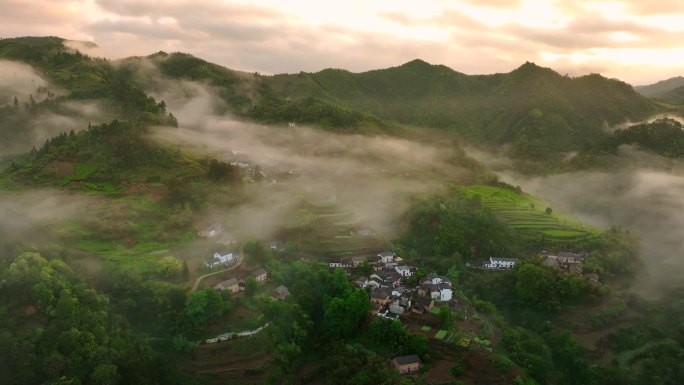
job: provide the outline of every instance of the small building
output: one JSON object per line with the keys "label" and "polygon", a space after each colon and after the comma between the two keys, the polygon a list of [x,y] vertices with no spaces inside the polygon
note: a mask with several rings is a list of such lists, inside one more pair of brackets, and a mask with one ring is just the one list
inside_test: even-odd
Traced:
{"label": "small building", "polygon": [[406,355],[404,356],[395,357],[392,361],[392,366],[401,374],[408,374],[415,373],[419,372],[422,365],[420,358],[416,355]]}
{"label": "small building", "polygon": [[217,290],[225,290],[229,291],[233,294],[237,293],[239,290],[239,283],[238,279],[234,278],[232,278],[221,282],[213,287]]}
{"label": "small building", "polygon": [[282,252],[286,250],[285,245],[286,244],[282,241],[276,240],[270,242],[270,250],[278,252]]}
{"label": "small building", "polygon": [[232,264],[237,261],[237,255],[230,253],[224,254],[215,252],[209,260],[205,261],[205,265],[207,268],[211,268],[222,265],[228,265]]}
{"label": "small building", "polygon": [[433,284],[431,285],[446,284],[450,286],[451,286],[451,282],[446,278],[435,274],[429,274],[420,281],[421,286],[422,285],[428,285]]}
{"label": "small building", "polygon": [[342,268],[346,267],[346,264],[344,264],[341,258],[337,257],[333,258],[331,258],[329,262],[329,267],[332,268]]}
{"label": "small building", "polygon": [[597,273],[593,273],[593,272],[586,275],[588,280],[589,284],[595,287],[597,287],[601,285],[599,276]]}
{"label": "small building", "polygon": [[198,232],[199,237],[210,238],[216,236],[223,232],[223,226],[219,223],[215,223],[210,226]]}
{"label": "small building", "polygon": [[352,266],[354,267],[358,267],[368,260],[363,256],[354,256],[356,257],[352,257]]}
{"label": "small building", "polygon": [[545,260],[542,263],[542,265],[548,267],[558,269],[560,269],[560,265],[558,261],[555,257],[549,256],[547,256]]}
{"label": "small building", "polygon": [[436,290],[436,286],[432,284],[424,284],[419,287],[417,292],[419,296],[431,296],[431,292]]}
{"label": "small building", "polygon": [[403,277],[410,277],[414,275],[415,271],[411,268],[408,266],[395,266],[395,271]]}
{"label": "small building", "polygon": [[268,274],[266,270],[262,268],[252,271],[251,276],[256,279],[257,283],[261,284],[266,281],[267,277],[267,273]]}
{"label": "small building", "polygon": [[510,269],[514,267],[518,260],[511,258],[504,258],[490,257],[489,262],[484,265],[485,268],[494,270],[501,269]]}
{"label": "small building", "polygon": [[412,311],[419,314],[422,314],[426,311],[428,311],[432,309],[434,305],[434,301],[430,298],[424,297],[418,297],[414,298],[412,302],[413,302]]}
{"label": "small building", "polygon": [[378,260],[379,262],[384,263],[389,263],[393,262],[396,255],[395,253],[390,251],[385,251],[387,252],[382,252],[378,254],[377,253]]}
{"label": "small building", "polygon": [[287,287],[283,285],[280,285],[274,289],[273,296],[273,298],[279,300],[283,300],[289,296],[290,296],[290,293]]}
{"label": "small building", "polygon": [[402,315],[404,313],[405,309],[405,308],[398,304],[393,304],[389,306],[389,311],[394,314],[398,315]]}
{"label": "small building", "polygon": [[360,277],[356,279],[353,282],[354,285],[359,288],[366,288],[367,284],[368,284],[369,280],[367,277]]}
{"label": "small building", "polygon": [[452,298],[452,290],[451,286],[444,283],[436,285],[438,290],[439,290],[439,299],[440,301],[445,302],[450,301]]}
{"label": "small building", "polygon": [[386,304],[389,300],[389,294],[386,290],[382,289],[379,289],[372,291],[370,297],[370,302],[382,305]]}

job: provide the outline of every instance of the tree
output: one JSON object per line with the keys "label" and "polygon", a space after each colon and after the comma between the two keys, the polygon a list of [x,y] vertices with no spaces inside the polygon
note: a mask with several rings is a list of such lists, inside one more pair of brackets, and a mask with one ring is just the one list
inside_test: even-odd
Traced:
{"label": "tree", "polygon": [[269,257],[269,253],[260,241],[256,240],[254,241],[250,241],[245,244],[243,248],[247,258],[251,262],[258,265],[264,265],[268,263]]}
{"label": "tree", "polygon": [[14,96],[13,101],[13,106],[16,108],[20,107],[19,106],[19,102],[17,96]]}
{"label": "tree", "polygon": [[258,287],[258,283],[254,277],[248,277],[245,282],[245,294],[249,297],[253,297],[256,293]]}
{"label": "tree", "polygon": [[545,210],[545,214],[550,215],[551,215],[553,211],[551,207],[547,207]]}
{"label": "tree", "polygon": [[516,280],[515,291],[518,300],[527,305],[541,309],[552,310],[557,310],[559,305],[554,292],[552,277],[546,269],[531,263],[524,263],[517,271],[515,275]]}
{"label": "tree", "polygon": [[453,317],[452,313],[448,306],[444,306],[439,308],[438,316],[442,329],[446,329],[450,328]]}
{"label": "tree", "polygon": [[183,263],[175,257],[171,256],[165,256],[159,260],[157,268],[158,272],[165,277],[171,277],[179,273],[183,267]]}

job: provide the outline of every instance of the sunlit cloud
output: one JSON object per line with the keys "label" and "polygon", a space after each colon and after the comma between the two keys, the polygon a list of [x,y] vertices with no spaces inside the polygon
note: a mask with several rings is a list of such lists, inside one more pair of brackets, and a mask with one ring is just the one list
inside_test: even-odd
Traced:
{"label": "sunlit cloud", "polygon": [[[679,35],[684,29],[684,2],[672,0],[649,2],[634,0],[611,1],[473,0],[379,0],[370,2],[361,0],[317,2],[297,0],[5,0],[0,3],[0,36],[55,35],[75,40],[95,41],[111,58],[147,54],[161,50],[187,52],[232,68],[265,73],[316,71],[329,67],[361,71],[397,65],[415,58],[446,65],[465,73],[508,72],[527,60],[574,74],[588,68],[599,69],[606,75],[639,84],[681,74],[683,42]],[[635,66],[646,64],[651,67],[648,73]]]}

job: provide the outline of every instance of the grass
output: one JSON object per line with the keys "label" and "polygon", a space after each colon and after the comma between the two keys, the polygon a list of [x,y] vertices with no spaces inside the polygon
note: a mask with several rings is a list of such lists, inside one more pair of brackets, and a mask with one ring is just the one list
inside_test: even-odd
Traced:
{"label": "grass", "polygon": [[433,338],[440,340],[444,339],[447,336],[448,332],[449,331],[443,330],[439,330],[435,335],[435,337]]}
{"label": "grass", "polygon": [[465,195],[472,199],[479,199],[482,206],[489,209],[504,223],[517,230],[543,235],[547,240],[559,242],[574,242],[588,240],[600,235],[600,230],[584,224],[577,220],[561,213],[554,211],[546,214],[546,208],[551,207],[549,203],[529,194],[514,191],[510,189],[500,187],[480,185],[470,185],[461,188]]}

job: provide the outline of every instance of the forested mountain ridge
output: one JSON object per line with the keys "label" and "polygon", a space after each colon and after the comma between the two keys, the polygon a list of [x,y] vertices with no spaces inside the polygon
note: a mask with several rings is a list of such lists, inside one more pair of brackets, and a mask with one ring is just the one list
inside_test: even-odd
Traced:
{"label": "forested mountain ridge", "polygon": [[604,126],[621,122],[627,119],[638,119],[652,114],[657,108],[652,102],[639,95],[627,84],[618,80],[608,79],[596,74],[570,78],[528,62],[510,73],[486,75],[465,75],[440,65],[432,65],[420,60],[415,60],[397,67],[360,73],[329,69],[314,73],[302,73],[295,75],[277,75],[267,78],[266,82],[278,95],[291,98],[315,97],[385,118],[390,118],[412,125],[435,127],[451,131],[482,143],[493,144],[513,143],[518,154],[531,157],[575,149],[602,136]]}
{"label": "forested mountain ridge", "polygon": [[[285,74],[268,76],[231,70],[187,54],[158,52],[145,58],[154,63],[164,77],[205,82],[219,89],[220,96],[237,116],[271,124],[284,124],[291,121],[343,132],[395,132],[404,125],[441,129],[477,143],[495,145],[511,144],[515,156],[524,158],[555,157],[566,151],[577,150],[605,136],[604,127],[625,121],[642,119],[658,111],[657,104],[638,94],[626,83],[594,74],[571,78],[529,62],[510,72],[487,75],[465,75],[442,65],[433,65],[417,59],[396,67],[356,73],[338,69],[327,69],[314,73]],[[102,59],[94,59],[64,48],[61,38],[20,38],[0,40],[0,57],[25,62],[45,71],[57,84],[70,90],[69,98],[103,98],[125,112],[134,104],[146,106],[136,118],[155,123],[163,122],[164,118],[153,117],[163,111],[144,92],[141,82],[133,76],[135,65],[143,58],[128,58],[114,64]]]}

